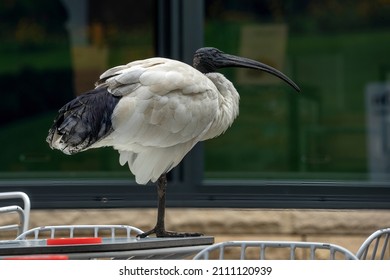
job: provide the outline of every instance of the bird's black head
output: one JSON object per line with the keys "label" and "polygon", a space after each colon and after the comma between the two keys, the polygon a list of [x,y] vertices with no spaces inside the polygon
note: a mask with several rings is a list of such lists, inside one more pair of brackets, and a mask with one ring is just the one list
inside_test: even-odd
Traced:
{"label": "bird's black head", "polygon": [[228,67],[239,67],[255,69],[267,72],[278,77],[283,80],[295,89],[295,90],[300,91],[299,87],[289,78],[285,75],[276,69],[263,63],[250,59],[233,55],[227,54],[215,48],[209,47],[205,47],[197,50],[194,55],[193,62],[193,67],[204,74],[214,72],[218,69]]}
{"label": "bird's black head", "polygon": [[205,47],[197,50],[194,55],[193,62],[193,67],[203,73],[207,73],[216,72],[217,69],[222,68],[221,64],[224,60],[222,56],[223,52],[215,48],[211,47]]}

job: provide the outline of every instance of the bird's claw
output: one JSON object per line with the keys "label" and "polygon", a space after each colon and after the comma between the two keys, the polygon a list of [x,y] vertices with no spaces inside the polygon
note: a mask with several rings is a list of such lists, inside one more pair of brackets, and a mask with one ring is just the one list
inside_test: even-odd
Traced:
{"label": "bird's claw", "polygon": [[143,233],[136,236],[139,238],[143,238],[147,237],[152,234],[153,234],[157,235],[155,236],[160,238],[175,237],[196,237],[205,235],[203,233],[193,232],[181,232],[167,231],[164,229],[160,229],[155,227],[153,229]]}

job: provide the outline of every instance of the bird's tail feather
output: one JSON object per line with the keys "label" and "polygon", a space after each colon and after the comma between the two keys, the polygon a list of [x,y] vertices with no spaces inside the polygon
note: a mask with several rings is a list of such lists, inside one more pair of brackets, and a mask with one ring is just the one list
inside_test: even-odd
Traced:
{"label": "bird's tail feather", "polygon": [[120,98],[111,95],[106,88],[98,88],[79,96],[61,108],[58,115],[53,124],[46,139],[52,149],[58,149],[67,154],[73,154],[82,151],[86,149],[109,134],[112,130],[111,117],[113,111]]}

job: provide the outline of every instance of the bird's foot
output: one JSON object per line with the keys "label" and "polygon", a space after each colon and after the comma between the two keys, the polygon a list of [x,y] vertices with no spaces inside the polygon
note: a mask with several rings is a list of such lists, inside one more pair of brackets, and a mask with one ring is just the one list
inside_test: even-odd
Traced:
{"label": "bird's foot", "polygon": [[167,237],[194,237],[203,236],[203,233],[191,232],[179,232],[167,231],[164,229],[159,228],[155,227],[153,229],[138,235],[137,236],[137,237],[142,238],[144,238],[152,234],[155,234],[157,238],[158,237],[162,238]]}

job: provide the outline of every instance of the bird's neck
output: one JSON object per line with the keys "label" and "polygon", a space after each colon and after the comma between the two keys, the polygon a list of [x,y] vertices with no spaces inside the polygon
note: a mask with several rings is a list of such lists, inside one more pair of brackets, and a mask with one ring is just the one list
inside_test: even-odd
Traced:
{"label": "bird's neck", "polygon": [[239,95],[233,84],[220,73],[209,73],[205,75],[213,82],[216,87],[218,91],[218,96],[219,106],[216,118],[215,119],[207,134],[203,138],[203,140],[213,138],[225,132],[232,124],[234,120],[239,114]]}

